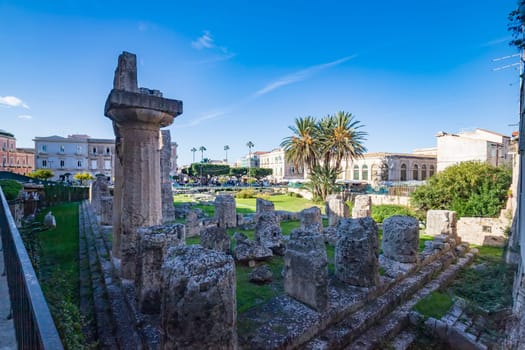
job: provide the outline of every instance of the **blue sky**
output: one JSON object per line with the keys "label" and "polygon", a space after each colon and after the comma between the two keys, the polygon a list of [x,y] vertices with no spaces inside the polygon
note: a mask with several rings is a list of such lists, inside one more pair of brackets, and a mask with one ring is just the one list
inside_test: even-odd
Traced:
{"label": "blue sky", "polygon": [[111,88],[118,55],[124,50],[137,53],[139,86],[162,90],[165,97],[183,100],[185,112],[169,127],[173,138],[179,145],[179,165],[192,161],[191,147],[206,146],[205,158],[220,159],[225,158],[224,145],[229,145],[228,159],[232,161],[247,153],[246,142],[252,141],[259,152],[277,148],[296,118],[309,115],[320,117],[342,110],[353,113],[368,133],[366,145],[369,151],[410,152],[415,148],[435,146],[438,131],[458,132],[479,127],[510,135],[517,123],[519,72],[515,69],[492,71],[498,66],[518,62],[518,58],[493,62],[496,58],[516,53],[508,44],[507,15],[515,6],[515,0],[369,1],[124,1],[98,0],[10,1],[0,0],[0,128],[14,133],[19,147],[33,147],[33,137],[79,133],[99,138],[113,138],[111,123],[103,114],[105,100]]}

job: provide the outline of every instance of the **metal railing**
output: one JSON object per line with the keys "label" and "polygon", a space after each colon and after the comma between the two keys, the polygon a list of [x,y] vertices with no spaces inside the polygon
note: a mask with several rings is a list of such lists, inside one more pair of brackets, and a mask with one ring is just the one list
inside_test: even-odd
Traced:
{"label": "metal railing", "polygon": [[11,213],[3,192],[0,187],[0,234],[2,242],[10,299],[18,346],[19,349],[27,349],[62,350],[63,346],[59,336],[33,267]]}

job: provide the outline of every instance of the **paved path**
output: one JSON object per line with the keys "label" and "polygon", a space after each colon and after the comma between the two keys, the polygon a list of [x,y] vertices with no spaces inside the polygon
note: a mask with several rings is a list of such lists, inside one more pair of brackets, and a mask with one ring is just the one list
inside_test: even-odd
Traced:
{"label": "paved path", "polygon": [[14,327],[12,319],[8,319],[10,312],[10,303],[6,276],[5,276],[3,252],[1,238],[0,241],[0,350],[9,350],[17,348]]}

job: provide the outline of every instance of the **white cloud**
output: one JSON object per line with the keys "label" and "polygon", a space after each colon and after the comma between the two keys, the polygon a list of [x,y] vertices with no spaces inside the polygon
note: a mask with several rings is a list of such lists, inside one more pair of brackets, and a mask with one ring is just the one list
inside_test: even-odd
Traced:
{"label": "white cloud", "polygon": [[195,41],[191,42],[192,47],[193,47],[199,50],[206,48],[207,49],[215,48],[214,40],[213,39],[210,32],[208,31],[204,31],[202,35]]}
{"label": "white cloud", "polygon": [[14,96],[0,96],[0,105],[2,105],[5,107],[21,107],[26,109],[30,109],[29,106],[20,99]]}
{"label": "white cloud", "polygon": [[30,115],[21,115],[17,116],[17,118],[22,119],[28,120],[32,119],[32,116]]}
{"label": "white cloud", "polygon": [[350,55],[334,61],[322,64],[311,66],[307,68],[288,75],[282,77],[268,84],[264,87],[256,92],[253,96],[260,96],[270,92],[281,87],[305,80],[308,78],[321,71],[341,64],[346,62],[356,57],[358,55]]}

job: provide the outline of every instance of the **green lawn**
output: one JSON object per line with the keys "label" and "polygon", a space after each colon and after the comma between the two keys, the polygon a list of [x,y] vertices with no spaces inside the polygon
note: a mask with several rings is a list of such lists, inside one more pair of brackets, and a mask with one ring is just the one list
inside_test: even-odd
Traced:
{"label": "green lawn", "polygon": [[[280,194],[282,195],[273,195],[264,198],[275,204],[275,210],[282,210],[294,212],[298,212],[304,209],[314,206],[319,206],[324,214],[324,206],[316,204],[309,200],[302,198],[293,197]],[[256,198],[250,198],[246,199],[242,198],[236,198],[236,203],[237,213],[246,214],[252,214],[256,212]],[[196,203],[196,201],[190,195],[174,195],[174,206],[189,202]],[[201,209],[206,215],[210,217],[214,216],[214,205],[208,205],[196,204],[195,207]]]}

